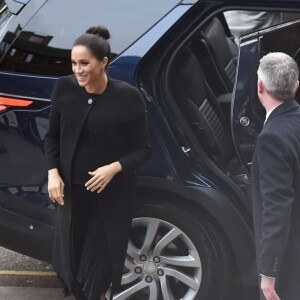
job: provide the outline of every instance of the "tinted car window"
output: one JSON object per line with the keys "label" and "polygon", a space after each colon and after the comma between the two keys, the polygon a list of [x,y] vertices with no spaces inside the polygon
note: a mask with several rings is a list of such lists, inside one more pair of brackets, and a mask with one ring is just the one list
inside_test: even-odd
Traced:
{"label": "tinted car window", "polygon": [[19,24],[14,30],[14,32],[8,32],[9,40],[13,40],[17,35],[17,38],[5,55],[1,64],[1,70],[25,73],[51,75],[62,75],[69,74],[71,70],[70,57],[70,49],[75,38],[84,32],[88,27],[96,25],[105,25],[111,31],[111,45],[113,58],[117,56],[158,21],[180,1],[176,0],[167,0],[163,1],[159,0],[150,1],[140,0],[133,0],[121,1],[115,0],[103,1],[95,0],[86,1],[84,8],[82,5],[82,0],[53,0],[47,2],[33,17],[27,25]]}

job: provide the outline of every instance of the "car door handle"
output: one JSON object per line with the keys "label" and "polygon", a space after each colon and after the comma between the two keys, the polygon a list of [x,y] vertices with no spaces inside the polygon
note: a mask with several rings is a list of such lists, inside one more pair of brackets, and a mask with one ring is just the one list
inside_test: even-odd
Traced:
{"label": "car door handle", "polygon": [[191,148],[186,147],[182,146],[181,148],[184,154],[186,154],[188,157],[190,150],[191,152]]}

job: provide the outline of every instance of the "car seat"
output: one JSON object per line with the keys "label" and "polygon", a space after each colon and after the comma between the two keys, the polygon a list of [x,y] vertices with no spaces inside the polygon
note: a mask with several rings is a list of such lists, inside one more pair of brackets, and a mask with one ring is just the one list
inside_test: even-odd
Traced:
{"label": "car seat", "polygon": [[215,17],[200,31],[198,36],[194,40],[194,50],[205,71],[206,77],[216,96],[232,92],[235,80],[237,64],[238,48],[234,41],[227,36],[220,20]]}
{"label": "car seat", "polygon": [[206,80],[200,64],[194,53],[189,49],[183,49],[175,59],[171,68],[171,86],[176,102],[186,118],[202,146],[207,153],[220,168],[237,181],[240,181],[240,175],[245,173],[235,155],[234,148],[231,136],[229,125],[219,105],[216,97],[212,91]]}

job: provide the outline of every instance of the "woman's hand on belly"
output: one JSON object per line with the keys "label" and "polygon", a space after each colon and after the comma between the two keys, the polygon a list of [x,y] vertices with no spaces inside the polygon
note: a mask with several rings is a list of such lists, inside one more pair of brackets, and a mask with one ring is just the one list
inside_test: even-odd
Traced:
{"label": "woman's hand on belly", "polygon": [[64,203],[64,187],[65,185],[61,177],[60,177],[58,169],[55,168],[48,171],[48,191],[49,197],[53,203],[57,202],[61,205],[65,204]]}
{"label": "woman's hand on belly", "polygon": [[122,171],[122,167],[120,163],[118,162],[114,162],[114,163],[97,168],[95,171],[89,172],[88,172],[90,176],[92,176],[90,180],[86,182],[85,186],[86,186],[87,190],[89,190],[92,192],[97,191],[97,193],[99,193],[105,189],[105,188],[113,178],[116,174]]}

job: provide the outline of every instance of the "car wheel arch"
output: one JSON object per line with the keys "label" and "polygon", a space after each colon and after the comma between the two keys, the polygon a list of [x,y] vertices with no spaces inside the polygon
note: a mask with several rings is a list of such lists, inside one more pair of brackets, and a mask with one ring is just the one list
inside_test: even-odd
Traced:
{"label": "car wheel arch", "polygon": [[225,238],[228,242],[238,267],[243,284],[249,286],[256,286],[255,252],[253,234],[251,224],[247,224],[241,214],[226,196],[220,192],[212,188],[202,187],[182,187],[177,184],[164,182],[164,185],[160,182],[155,186],[152,181],[152,186],[139,184],[138,189],[138,206],[142,205],[150,201],[161,203],[162,201],[175,206],[184,203],[184,208],[186,212],[193,211],[194,213],[205,214],[209,218],[223,231]]}

